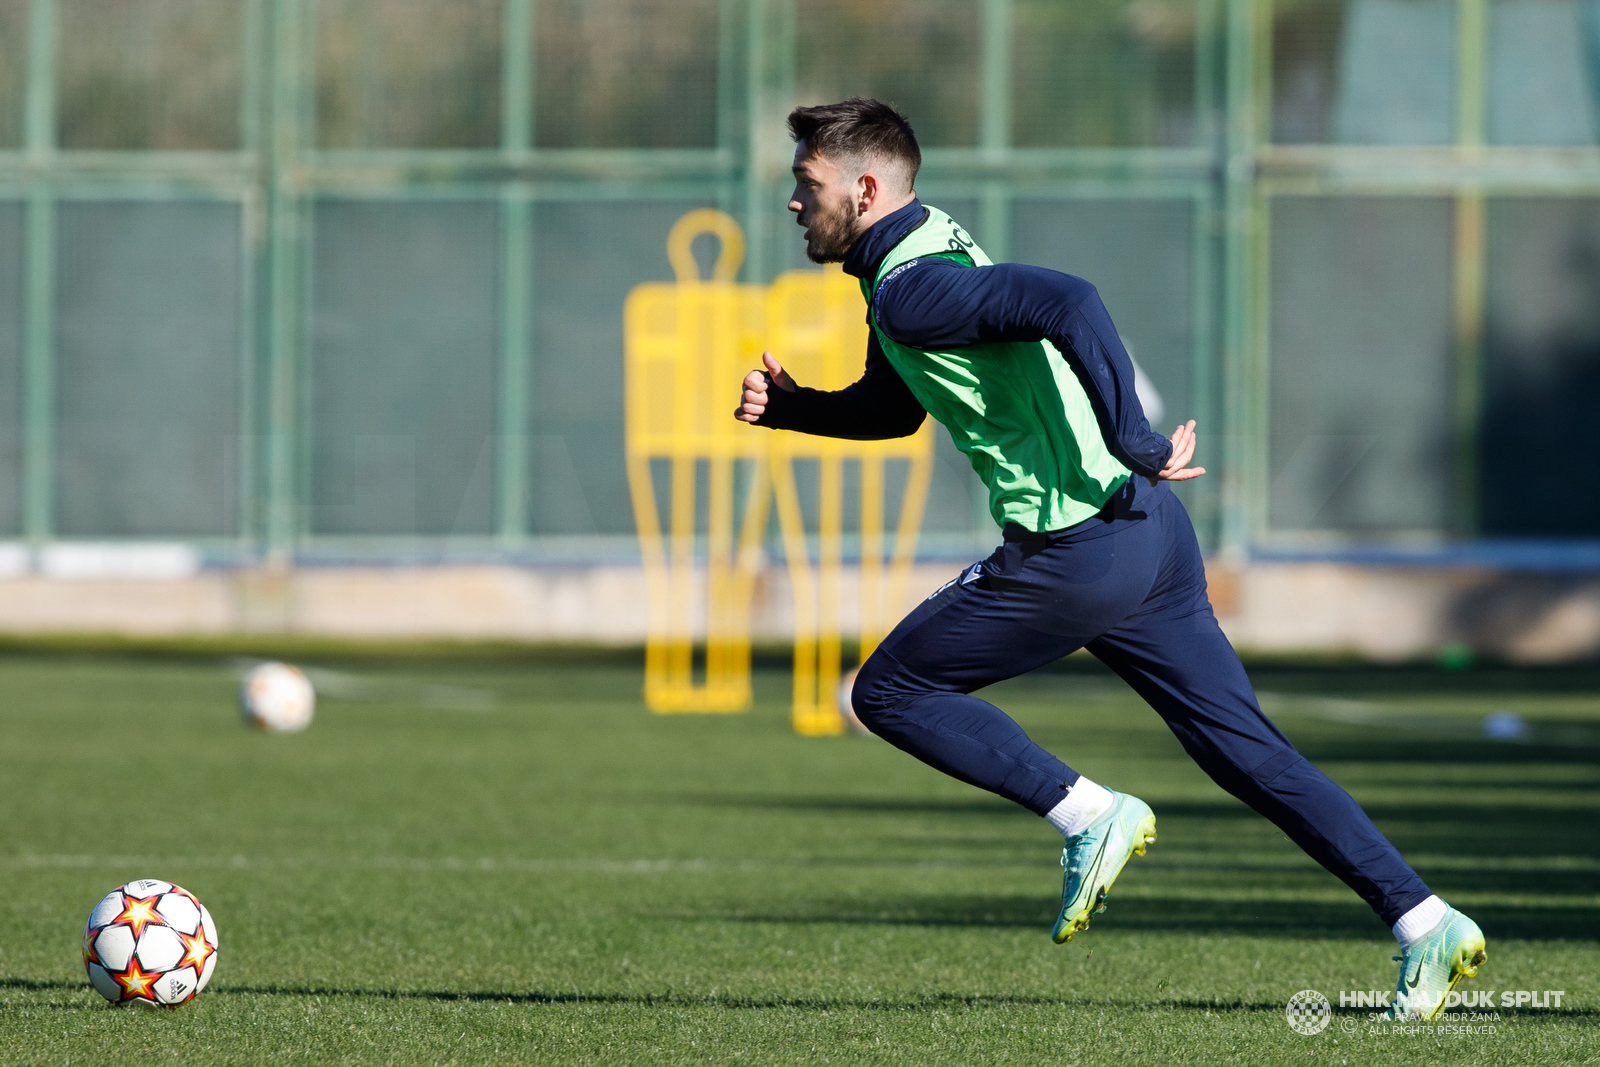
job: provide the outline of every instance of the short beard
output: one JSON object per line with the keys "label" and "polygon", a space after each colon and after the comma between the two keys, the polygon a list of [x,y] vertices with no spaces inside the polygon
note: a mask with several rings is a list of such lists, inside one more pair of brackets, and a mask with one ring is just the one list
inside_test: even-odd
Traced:
{"label": "short beard", "polygon": [[807,243],[806,256],[814,263],[823,264],[844,262],[857,238],[854,228],[854,219],[850,210],[850,205],[847,201],[840,204],[837,213],[830,213],[820,208],[807,226],[811,236]]}

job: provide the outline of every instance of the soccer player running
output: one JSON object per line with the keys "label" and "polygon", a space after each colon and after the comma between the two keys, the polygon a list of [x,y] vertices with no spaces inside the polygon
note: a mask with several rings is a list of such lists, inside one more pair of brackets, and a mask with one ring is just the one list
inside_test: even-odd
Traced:
{"label": "soccer player running", "polygon": [[1369,904],[1403,946],[1394,1016],[1432,1018],[1442,1010],[1445,993],[1485,962],[1485,940],[1475,923],[1437,898],[1348,794],[1308,762],[1260,711],[1244,669],[1213,615],[1196,537],[1185,510],[1166,483],[1196,478],[1194,421],[1179,426],[1169,439],[1151,430],[1134,390],[1135,369],[1093,285],[1077,277],[1021,264],[993,264],[961,226],[914,195],[921,154],[908,121],[887,103],[857,98],[839,104],[797,108],[789,116],[796,184],[790,203],[814,263],[837,263],[860,280],[871,326],[864,375],[835,393],[803,388],[769,352],[744,381],[737,418],[755,425],[858,440],[911,435],[928,413],[945,426],[989,490],[990,512],[1004,533],[1001,547],[937,591],[897,626],[861,668],[851,697],[856,714],[871,731],[938,770],[1015,802],[1044,818],[1064,836],[1062,905],[1052,936],[1060,944],[1087,927],[1125,864],[1156,838],[1156,818],[1145,802],[1091,781],[1033,742],[1011,717],[971,692],[1086,648],[1120,676],[1161,715],[1190,756],[1222,787],[1268,819]]}

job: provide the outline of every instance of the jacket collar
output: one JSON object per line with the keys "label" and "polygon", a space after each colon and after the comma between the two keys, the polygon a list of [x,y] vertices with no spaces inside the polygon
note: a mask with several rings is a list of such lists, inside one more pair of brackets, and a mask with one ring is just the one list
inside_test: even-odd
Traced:
{"label": "jacket collar", "polygon": [[910,203],[878,221],[856,242],[842,265],[845,272],[858,278],[874,278],[885,256],[910,233],[924,223],[929,216],[929,212],[915,197]]}

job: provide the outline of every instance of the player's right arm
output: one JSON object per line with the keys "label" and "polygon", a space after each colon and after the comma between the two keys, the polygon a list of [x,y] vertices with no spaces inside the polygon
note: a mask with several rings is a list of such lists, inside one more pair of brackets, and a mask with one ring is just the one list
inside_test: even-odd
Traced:
{"label": "player's right arm", "polygon": [[740,406],[735,410],[735,418],[757,425],[821,436],[858,440],[877,440],[909,436],[917,431],[927,414],[882,353],[875,337],[870,337],[865,371],[861,379],[841,391],[822,391],[798,386],[769,351],[763,353],[764,370],[753,370],[743,382]]}
{"label": "player's right arm", "polygon": [[975,266],[942,256],[928,256],[909,262],[890,275],[874,294],[873,309],[878,325],[890,339],[912,347],[936,351],[993,341],[1049,341],[1062,355],[1084,389],[1110,451],[1122,463],[1154,484],[1162,480],[1182,481],[1205,474],[1204,468],[1187,468],[1195,445],[1194,422],[1181,425],[1169,439],[1151,429],[1137,395],[1134,366],[1094,286],[1081,278],[1038,267],[1016,264]]}

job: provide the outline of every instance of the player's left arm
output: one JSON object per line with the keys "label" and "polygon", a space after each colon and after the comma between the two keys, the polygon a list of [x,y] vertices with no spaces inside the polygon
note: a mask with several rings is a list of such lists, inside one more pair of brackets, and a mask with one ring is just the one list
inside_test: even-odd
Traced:
{"label": "player's left arm", "polygon": [[1094,286],[1083,279],[1055,271],[1018,264],[976,267],[942,257],[930,257],[894,273],[878,290],[873,301],[878,323],[891,338],[913,347],[936,350],[988,342],[1048,340],[1060,351],[1086,390],[1109,448],[1128,468],[1152,480],[1185,480],[1204,474],[1204,468],[1187,468],[1195,446],[1194,422],[1180,425],[1170,439],[1152,430],[1136,394],[1134,367]]}
{"label": "player's left arm", "polygon": [[862,378],[840,391],[822,391],[798,385],[770,352],[763,353],[764,370],[752,371],[742,383],[741,402],[734,415],[739,420],[764,427],[853,440],[882,440],[913,435],[925,421],[926,413],[882,352],[875,336],[869,335],[867,358]]}

